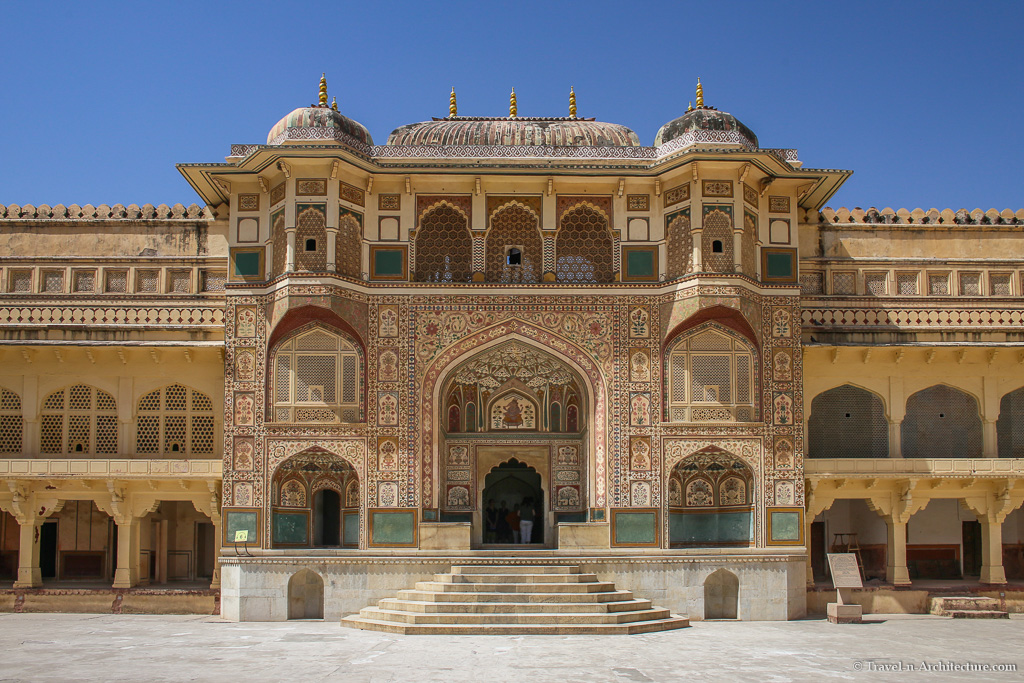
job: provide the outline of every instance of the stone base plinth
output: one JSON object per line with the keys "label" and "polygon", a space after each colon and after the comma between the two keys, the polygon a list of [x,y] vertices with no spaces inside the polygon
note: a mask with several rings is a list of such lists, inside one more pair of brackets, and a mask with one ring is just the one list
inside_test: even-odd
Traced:
{"label": "stone base plinth", "polygon": [[830,623],[844,624],[851,623],[862,623],[863,607],[858,604],[850,604],[828,603],[827,608],[827,618]]}

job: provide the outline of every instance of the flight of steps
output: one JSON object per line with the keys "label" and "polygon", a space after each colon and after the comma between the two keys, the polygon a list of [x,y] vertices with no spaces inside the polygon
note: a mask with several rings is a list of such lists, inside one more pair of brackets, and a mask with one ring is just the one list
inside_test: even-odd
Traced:
{"label": "flight of steps", "polygon": [[990,618],[1009,618],[1008,612],[999,609],[999,601],[994,598],[971,596],[937,596],[930,599],[930,613],[936,615],[957,618],[975,619]]}
{"label": "flight of steps", "polygon": [[453,566],[450,573],[434,575],[434,580],[418,582],[414,590],[400,590],[397,597],[380,600],[378,606],[364,608],[358,614],[342,618],[342,625],[363,629],[406,634],[453,634],[476,635],[505,634],[635,634],[689,627],[689,619],[671,615],[667,609],[652,607],[650,600],[634,598],[630,591],[616,590],[614,583],[598,581],[596,575],[581,573],[579,566],[497,565],[470,566]]}

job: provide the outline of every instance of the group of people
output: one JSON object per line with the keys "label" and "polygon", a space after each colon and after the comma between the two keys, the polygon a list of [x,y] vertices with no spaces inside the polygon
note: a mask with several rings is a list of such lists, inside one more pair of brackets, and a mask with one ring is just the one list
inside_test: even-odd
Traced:
{"label": "group of people", "polygon": [[516,503],[510,511],[506,500],[501,502],[500,508],[496,508],[493,500],[488,501],[484,514],[485,524],[484,543],[497,543],[528,544],[532,543],[534,522],[537,512],[531,498],[527,498],[521,503]]}

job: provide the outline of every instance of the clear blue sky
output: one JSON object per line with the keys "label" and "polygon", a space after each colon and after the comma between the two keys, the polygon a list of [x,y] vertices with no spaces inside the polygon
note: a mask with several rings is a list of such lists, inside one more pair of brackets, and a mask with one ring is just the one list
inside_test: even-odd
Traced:
{"label": "clear blue sky", "polygon": [[521,116],[566,115],[568,86],[576,86],[580,115],[625,124],[650,145],[659,126],[684,112],[700,75],[708,104],[732,113],[754,130],[764,147],[797,147],[806,166],[855,170],[830,206],[1024,208],[1024,97],[1023,2],[604,2],[337,2],[8,2],[0,10],[0,125],[4,163],[0,169],[0,203],[192,203],[198,199],[173,164],[222,160],[232,143],[263,143],[271,126],[293,108],[313,103],[322,70],[342,112],[363,123],[379,144],[399,125],[446,114],[449,88],[456,86],[462,115],[505,115],[510,87],[516,88]]}

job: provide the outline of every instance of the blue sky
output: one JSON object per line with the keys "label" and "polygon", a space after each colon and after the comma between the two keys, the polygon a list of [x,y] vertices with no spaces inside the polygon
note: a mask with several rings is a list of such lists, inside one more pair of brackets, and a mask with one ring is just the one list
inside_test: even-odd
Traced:
{"label": "blue sky", "polygon": [[5,2],[0,9],[0,127],[4,162],[0,170],[0,203],[190,203],[198,200],[173,164],[224,160],[231,143],[262,143],[272,125],[293,108],[313,103],[322,70],[342,112],[365,124],[379,144],[399,125],[446,114],[449,89],[456,86],[462,115],[505,115],[511,86],[517,89],[520,116],[566,115],[569,85],[576,87],[580,115],[628,125],[649,145],[660,125],[685,111],[699,75],[705,85],[706,103],[732,113],[755,131],[763,147],[797,147],[806,166],[855,170],[855,174],[829,203],[832,207],[1024,208],[1023,55],[1018,39],[1024,16],[1023,2],[608,2],[591,0],[568,2],[223,2],[169,2]]}

